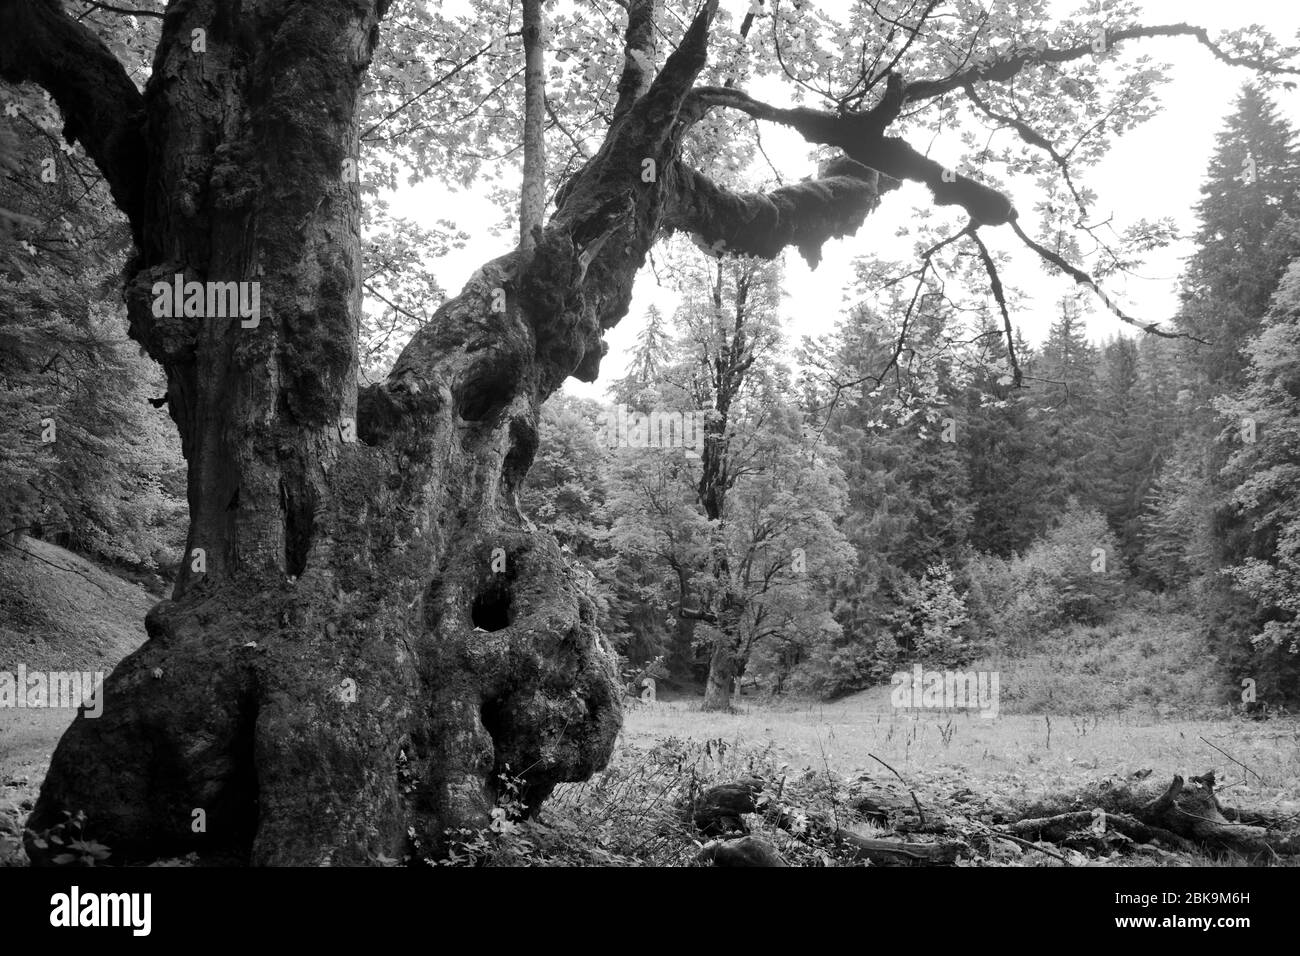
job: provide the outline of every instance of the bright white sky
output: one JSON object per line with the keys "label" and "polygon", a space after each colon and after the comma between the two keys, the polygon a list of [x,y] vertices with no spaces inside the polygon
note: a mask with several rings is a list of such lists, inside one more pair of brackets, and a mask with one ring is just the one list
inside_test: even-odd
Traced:
{"label": "bright white sky", "polygon": [[[1094,216],[1100,221],[1113,212],[1117,230],[1140,218],[1174,217],[1181,234],[1192,234],[1196,225],[1194,209],[1215,138],[1250,71],[1221,64],[1192,38],[1142,41],[1143,51],[1172,66],[1170,81],[1159,91],[1164,110],[1137,130],[1115,141],[1104,163],[1081,178],[1098,193]],[[893,238],[898,227],[910,220],[916,208],[929,206],[927,189],[912,183],[889,195],[856,236],[827,243],[817,272],[812,272],[795,252],[785,258],[785,326],[789,340],[830,331],[844,308],[854,257],[868,251],[906,261],[911,244]],[[500,212],[483,197],[462,193],[450,194],[439,184],[426,183],[398,191],[392,207],[425,224],[448,217],[473,236],[465,247],[436,262],[434,272],[447,291],[456,292],[481,263],[504,252],[509,238],[491,235],[480,226],[498,220]],[[1300,3],[1289,0],[1145,0],[1143,24],[1186,22],[1204,26],[1214,33],[1260,23],[1285,43],[1300,35]],[[1069,278],[1047,275],[1036,258],[1004,228],[981,231],[991,250],[1012,253],[1012,262],[1003,272],[1004,281],[1031,296],[1011,318],[1032,343],[1042,341],[1061,297],[1077,290]],[[1178,275],[1192,244],[1184,241],[1149,256],[1138,277],[1116,277],[1104,284],[1111,297],[1132,316],[1168,320],[1176,308]],[[564,389],[572,394],[601,399],[608,383],[623,373],[626,359],[650,303],[670,314],[677,300],[673,292],[659,287],[649,267],[637,279],[631,313],[606,336],[610,347],[596,384],[568,380]],[[764,123],[764,147],[781,169],[799,168],[809,147],[795,133]],[[1086,315],[1090,337],[1097,341],[1132,330],[1103,309]],[[1273,94],[1286,118],[1300,129],[1300,94],[1278,91]],[[1018,207],[1027,213],[1033,202],[1028,195],[1012,195]],[[722,0],[739,15],[749,0]],[[938,141],[930,154],[944,161],[944,142]],[[818,6],[831,11],[835,0],[823,0]],[[1025,215],[1027,231],[1035,217]]]}

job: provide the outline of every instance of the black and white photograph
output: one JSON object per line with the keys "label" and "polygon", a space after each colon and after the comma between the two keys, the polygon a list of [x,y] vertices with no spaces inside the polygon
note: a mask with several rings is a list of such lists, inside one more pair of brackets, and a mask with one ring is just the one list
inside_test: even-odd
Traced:
{"label": "black and white photograph", "polygon": [[695,870],[677,900],[742,886],[717,868],[836,869],[745,883],[747,894],[870,894],[884,916],[907,895],[1014,892],[1056,932],[1239,945],[1287,914],[1268,908],[1300,846],[1300,4],[1255,0],[0,0],[0,906],[7,928],[98,939],[168,938],[194,899],[310,885],[323,919],[345,891],[408,893],[413,868],[442,892],[617,887],[635,871]]}

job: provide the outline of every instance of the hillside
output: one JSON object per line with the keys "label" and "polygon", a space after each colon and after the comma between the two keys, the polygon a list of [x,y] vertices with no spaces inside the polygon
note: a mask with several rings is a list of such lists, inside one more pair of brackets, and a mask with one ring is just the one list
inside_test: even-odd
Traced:
{"label": "hillside", "polygon": [[156,599],[141,587],[118,578],[89,561],[48,542],[26,538],[18,545],[0,545],[0,670],[13,671],[20,662],[30,670],[108,670],[145,640],[143,618]]}
{"label": "hillside", "polygon": [[[19,546],[0,545],[0,671],[14,672],[21,663],[28,671],[73,670],[107,672],[145,640],[144,617],[156,599],[139,586],[126,582],[73,553],[43,541],[25,538]],[[69,709],[0,709],[0,865],[27,865],[19,844],[21,825],[47,769],[53,747],[75,713]]]}
{"label": "hillside", "polygon": [[1002,672],[1001,711],[1007,714],[1045,714],[1075,717],[1104,715],[1174,719],[1221,717],[1234,711],[1240,689],[1206,646],[1198,623],[1190,613],[1149,607],[1123,607],[1105,624],[1090,626],[1075,624],[1040,635],[1031,647],[1013,655],[991,656],[971,664],[972,669]]}

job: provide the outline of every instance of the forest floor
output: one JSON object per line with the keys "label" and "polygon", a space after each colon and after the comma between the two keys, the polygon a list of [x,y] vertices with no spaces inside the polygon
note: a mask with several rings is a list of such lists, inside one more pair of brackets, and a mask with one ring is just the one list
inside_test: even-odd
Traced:
{"label": "forest floor", "polygon": [[905,779],[910,771],[934,772],[948,767],[966,776],[1012,780],[1019,791],[1039,787],[1055,789],[1096,775],[1150,769],[1163,775],[1215,769],[1222,789],[1228,792],[1269,790],[1300,798],[1300,721],[1291,718],[1256,721],[1237,718],[1185,720],[1122,715],[1001,715],[993,720],[965,712],[905,712],[891,708],[889,687],[875,688],[829,703],[744,703],[732,714],[702,713],[696,703],[631,703],[627,709],[621,743],[642,747],[664,738],[719,740],[735,752],[756,748],[776,752],[795,769],[832,770],[842,774],[882,771],[871,755],[890,765]]}
{"label": "forest floor", "polygon": [[[1091,788],[1215,773],[1215,793],[1224,806],[1263,811],[1280,819],[1300,820],[1300,718],[1283,716],[1261,721],[1245,719],[1224,702],[1224,678],[1204,653],[1194,620],[1184,612],[1126,608],[1102,628],[1077,627],[1041,637],[1034,652],[991,658],[968,668],[1000,670],[1001,700],[997,718],[979,716],[977,711],[894,708],[889,686],[872,688],[832,702],[804,702],[744,696],[730,714],[703,713],[696,698],[628,703],[617,755],[603,778],[558,794],[581,817],[599,817],[614,811],[590,807],[592,791],[633,808],[667,802],[656,791],[693,792],[738,780],[762,781],[764,795],[783,794],[782,805],[813,815],[841,814],[863,794],[887,787],[934,818],[997,820],[1014,804],[1047,804]],[[1083,854],[1057,846],[1049,852],[1068,855],[1070,865],[1180,865],[1248,862],[1232,854],[1167,853],[1147,846],[1089,847],[1079,839]],[[1055,857],[996,841],[970,865],[1062,865]],[[755,820],[754,828],[796,863],[825,863],[836,858],[834,848],[810,856],[806,842]],[[667,862],[684,862],[691,847],[680,839],[663,843]],[[888,830],[861,828],[851,812],[839,820],[866,837],[893,837]]]}
{"label": "forest floor", "polygon": [[[1208,700],[1186,700],[1189,684],[1169,684],[1168,672],[1193,673],[1164,655],[1181,640],[1191,650],[1190,622],[1181,616],[1140,620],[1161,633],[1160,654],[1146,656],[1148,679],[1124,661],[1125,679],[1158,689],[1154,696],[1136,692],[1132,708],[1116,709],[1108,700],[1093,714],[1059,688],[1073,687],[1065,660],[1115,657],[1107,641],[1129,645],[1127,630],[1140,625],[1124,616],[1103,634],[1057,636],[1047,657],[1018,665],[1059,683],[1030,698],[1011,699],[994,720],[970,712],[906,711],[892,708],[889,687],[873,688],[830,703],[744,697],[733,714],[702,713],[697,700],[627,702],[624,727],[611,766],[587,783],[560,786],[547,813],[556,840],[580,839],[588,845],[573,863],[687,863],[699,846],[674,823],[673,806],[685,795],[716,784],[757,776],[784,791],[784,803],[830,812],[863,781],[885,781],[922,807],[933,801],[1043,800],[1105,778],[1150,773],[1154,780],[1215,770],[1220,800],[1300,814],[1300,718],[1250,721],[1230,715],[1226,706],[1210,717]],[[54,545],[28,541],[34,557],[0,553],[0,668],[107,670],[143,640],[143,616],[155,599],[135,586]],[[58,740],[74,715],[71,710],[0,709],[0,865],[25,863],[18,838]],[[782,851],[795,863],[828,862],[825,853],[778,833]],[[1017,854],[1013,845],[1000,848],[1004,864],[1054,865],[1049,855]],[[545,838],[532,831],[526,860],[491,854],[498,862],[533,862]],[[1007,712],[1039,709],[1045,700],[1060,700],[1064,713]],[[1077,643],[1092,640],[1092,652],[1079,653]]]}
{"label": "forest floor", "polygon": [[[1135,842],[1104,826],[1101,836],[1081,830],[1051,844],[995,837],[1028,806],[1057,806],[1035,817],[1081,809],[1086,817],[1109,793],[1153,787],[1156,795],[1172,781],[1215,771],[1215,794],[1225,807],[1240,809],[1247,823],[1262,815],[1292,829],[1300,816],[1300,720],[1290,717],[1258,721],[1226,716],[1220,719],[1172,719],[1144,714],[1071,717],[1005,713],[992,720],[962,713],[905,712],[892,708],[889,688],[875,688],[828,704],[746,700],[731,714],[702,713],[697,702],[629,702],[617,750],[609,767],[589,782],[558,787],[545,816],[549,826],[528,830],[528,852],[482,853],[491,862],[509,865],[547,860],[586,864],[681,865],[693,862],[708,836],[694,829],[673,808],[708,802],[716,787],[739,784],[757,788],[755,811],[741,818],[751,834],[763,838],[793,866],[860,864],[854,845],[827,836],[828,823],[852,836],[890,847],[934,847],[923,833],[961,854],[952,864],[969,866],[1151,866],[1295,864],[1295,856],[1192,850]],[[589,848],[575,860],[560,846],[565,836],[585,839]],[[888,808],[888,817],[861,815],[863,800]],[[791,830],[802,819],[814,823],[801,833]]]}
{"label": "forest floor", "polygon": [[[25,537],[19,545],[0,544],[0,671],[16,673],[20,663],[28,671],[76,671],[106,674],[127,654],[144,642],[144,616],[157,599],[138,586],[67,550],[47,542]],[[19,844],[20,823],[36,797],[57,741],[76,714],[72,709],[0,708],[0,864],[26,861]]]}

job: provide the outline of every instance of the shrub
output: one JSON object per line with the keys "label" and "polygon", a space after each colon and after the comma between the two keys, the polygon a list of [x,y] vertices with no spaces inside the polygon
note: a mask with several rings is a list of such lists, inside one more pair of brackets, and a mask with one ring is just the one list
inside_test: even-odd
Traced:
{"label": "shrub", "polygon": [[1071,504],[1053,528],[1024,552],[1007,560],[981,554],[967,565],[969,584],[968,603],[974,628],[995,647],[1007,650],[1023,649],[1037,642],[1043,633],[1070,624],[1098,625],[1109,618],[1124,590],[1125,572],[1116,541],[1103,516]]}

